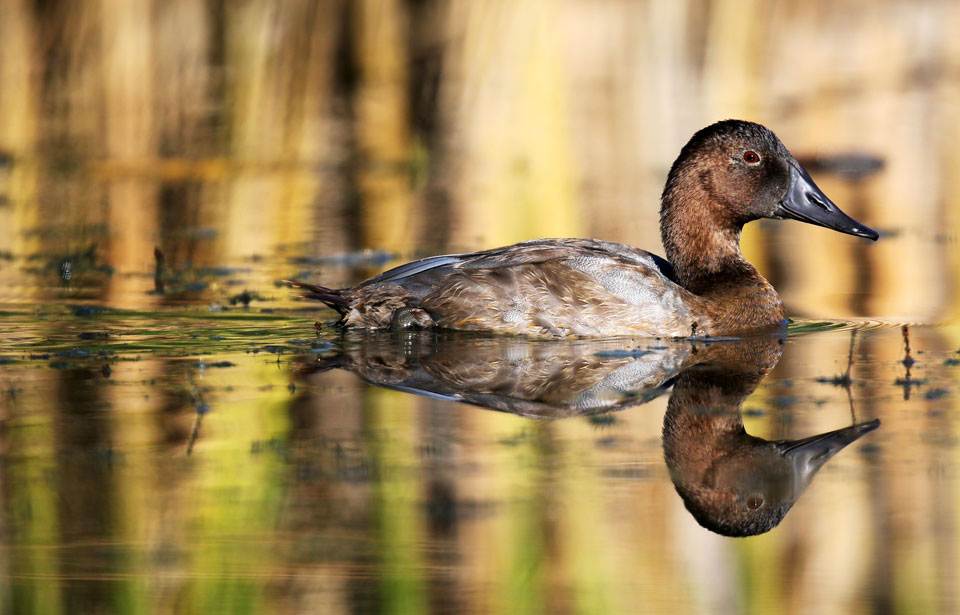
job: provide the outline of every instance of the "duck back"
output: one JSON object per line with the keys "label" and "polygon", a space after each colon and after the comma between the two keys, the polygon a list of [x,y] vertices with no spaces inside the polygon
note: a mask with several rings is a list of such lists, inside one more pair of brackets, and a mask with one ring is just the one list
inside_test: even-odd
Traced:
{"label": "duck back", "polygon": [[411,325],[494,331],[510,334],[563,337],[633,335],[685,336],[712,328],[709,316],[696,310],[698,298],[675,283],[668,261],[645,251],[616,243],[582,239],[540,239],[474,253],[436,256],[408,263],[375,276],[353,288],[335,291],[342,301],[329,304],[341,311],[343,325],[371,328]]}

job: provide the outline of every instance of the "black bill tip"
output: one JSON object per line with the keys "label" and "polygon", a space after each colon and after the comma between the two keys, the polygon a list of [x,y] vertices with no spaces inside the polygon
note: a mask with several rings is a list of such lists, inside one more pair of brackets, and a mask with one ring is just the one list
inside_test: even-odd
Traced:
{"label": "black bill tip", "polygon": [[878,232],[860,223],[843,212],[823,193],[805,170],[794,164],[790,164],[790,184],[775,212],[776,217],[793,219],[835,230],[839,232],[869,239],[875,241],[880,237]]}

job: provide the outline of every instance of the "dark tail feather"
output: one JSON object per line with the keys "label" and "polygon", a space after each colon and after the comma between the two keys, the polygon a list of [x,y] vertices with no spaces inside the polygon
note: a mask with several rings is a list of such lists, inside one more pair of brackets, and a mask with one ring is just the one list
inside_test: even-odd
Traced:
{"label": "dark tail feather", "polygon": [[284,280],[283,282],[293,287],[309,291],[301,294],[301,296],[312,299],[318,300],[335,309],[343,315],[349,307],[349,302],[346,298],[342,296],[342,291],[321,286],[294,281]]}

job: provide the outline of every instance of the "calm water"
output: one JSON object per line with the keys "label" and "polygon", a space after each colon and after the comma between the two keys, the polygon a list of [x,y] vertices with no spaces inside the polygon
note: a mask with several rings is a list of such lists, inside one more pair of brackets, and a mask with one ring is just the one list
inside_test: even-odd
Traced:
{"label": "calm water", "polygon": [[[231,292],[154,311],[122,311],[70,297],[83,293],[64,284],[44,302],[8,304],[1,317],[0,386],[2,390],[3,604],[7,612],[413,613],[658,612],[949,612],[956,609],[958,489],[955,404],[960,356],[954,328],[894,325],[797,321],[786,336],[715,342],[529,341],[448,334],[340,334],[313,324],[331,313],[307,311],[284,290],[230,306]],[[748,433],[766,441],[795,440],[879,419],[880,427],[844,448],[837,442],[803,462],[815,466],[834,453],[812,480],[772,460],[766,443],[739,435],[740,417]],[[730,533],[751,497],[788,513],[777,526],[753,538],[728,538],[701,527],[677,492],[708,489],[707,517]],[[217,271],[226,289],[239,289],[265,265]],[[721,503],[732,493],[743,500],[731,509]],[[665,415],[676,429],[663,438]]]}

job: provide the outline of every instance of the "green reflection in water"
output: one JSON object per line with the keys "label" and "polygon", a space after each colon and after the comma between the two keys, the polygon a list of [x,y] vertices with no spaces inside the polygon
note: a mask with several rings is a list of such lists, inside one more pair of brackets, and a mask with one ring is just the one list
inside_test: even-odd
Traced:
{"label": "green reflection in water", "polygon": [[60,554],[58,550],[57,492],[56,472],[49,455],[54,448],[52,430],[48,421],[11,427],[7,430],[8,454],[6,463],[9,469],[7,504],[11,526],[10,544],[13,550],[9,568],[12,581],[11,601],[14,613],[61,613],[59,570]]}
{"label": "green reflection in water", "polygon": [[500,532],[498,543],[507,552],[501,555],[506,561],[498,579],[500,604],[498,609],[501,613],[514,608],[516,612],[535,613],[546,613],[545,584],[546,566],[548,559],[546,537],[554,531],[552,502],[545,497],[545,492],[554,489],[549,463],[550,443],[546,425],[529,424],[516,426],[522,431],[505,463],[496,470],[504,475],[502,484],[510,485],[506,495],[509,510],[505,518],[498,521]]}
{"label": "green reflection in water", "polygon": [[[194,454],[195,465],[190,468],[199,500],[189,519],[188,533],[192,542],[188,567],[193,573],[187,600],[190,612],[262,613],[269,578],[277,568],[276,539],[272,538],[288,487],[283,459],[275,455],[253,455],[250,444],[259,440],[285,440],[289,431],[287,395],[267,389],[263,398],[250,397],[216,409],[218,421],[208,421],[204,428],[213,430],[217,441],[201,446]],[[254,368],[244,375],[252,382],[269,381],[262,372],[276,369],[255,361]]]}
{"label": "green reflection in water", "polygon": [[409,397],[382,390],[372,389],[365,392],[363,410],[366,417],[367,443],[374,462],[374,499],[377,547],[379,551],[379,566],[378,581],[382,612],[396,614],[415,614],[427,612],[423,561],[424,551],[420,546],[425,542],[418,508],[421,497],[417,476],[418,462],[414,455],[416,438],[416,422],[412,414],[412,401]]}

